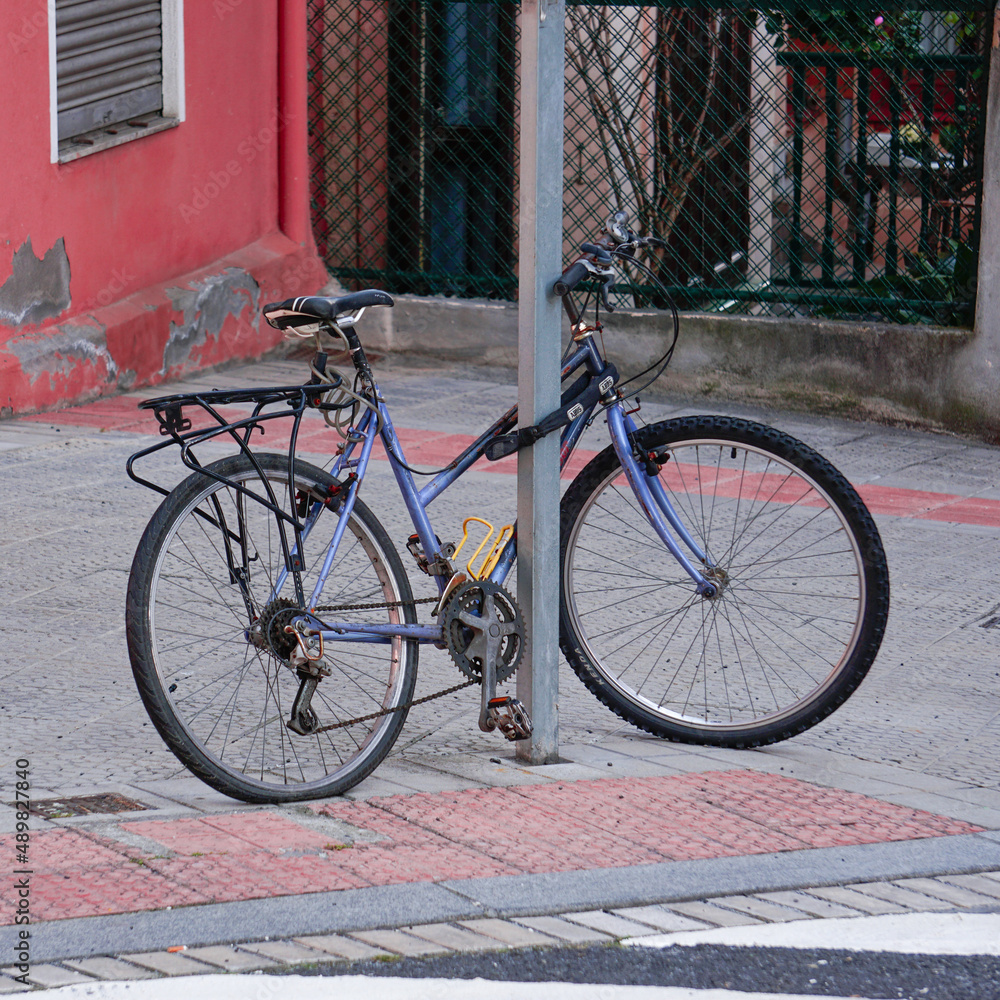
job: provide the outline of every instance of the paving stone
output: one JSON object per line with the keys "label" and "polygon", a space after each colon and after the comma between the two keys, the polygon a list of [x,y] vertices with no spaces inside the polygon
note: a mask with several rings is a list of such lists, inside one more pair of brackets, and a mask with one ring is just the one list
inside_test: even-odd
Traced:
{"label": "paving stone", "polygon": [[707,901],[688,901],[668,904],[670,910],[709,924],[719,926],[738,926],[762,923],[762,921],[746,913],[739,913],[724,908]]}
{"label": "paving stone", "polygon": [[149,970],[116,958],[106,957],[94,957],[74,960],[63,960],[62,964],[93,977],[104,980],[134,980],[155,978],[156,974]]}
{"label": "paving stone", "polygon": [[930,895],[956,906],[967,907],[975,907],[995,905],[996,897],[984,894],[959,886],[951,885],[933,878],[915,878],[895,881],[896,885]]}
{"label": "paving stone", "polygon": [[737,911],[767,922],[780,922],[804,919],[808,919],[809,915],[803,911],[769,902],[754,896],[735,895],[718,898],[715,902],[720,906]]}
{"label": "paving stone", "polygon": [[183,954],[216,967],[230,971],[244,971],[270,968],[279,963],[263,956],[254,954],[239,950],[235,946],[221,945],[192,948]]}
{"label": "paving stone", "polygon": [[986,873],[975,875],[963,875],[940,877],[939,881],[985,895],[1000,900],[1000,879],[989,877]]}
{"label": "paving stone", "polygon": [[365,943],[392,953],[408,957],[441,954],[447,953],[450,949],[445,946],[406,933],[400,930],[390,929],[353,932],[351,936]]}
{"label": "paving stone", "polygon": [[614,914],[640,923],[647,924],[661,931],[668,932],[702,929],[707,927],[706,923],[686,917],[671,911],[662,906],[651,905],[647,906],[621,908],[610,911]]}
{"label": "paving stone", "polygon": [[344,960],[364,960],[381,957],[389,957],[390,953],[382,949],[374,947],[349,937],[335,934],[329,935],[304,936],[293,939],[298,943]]}
{"label": "paving stone", "polygon": [[848,917],[862,916],[863,911],[828,900],[818,899],[803,892],[789,891],[772,892],[755,894],[755,898],[800,910],[812,916],[825,918]]}
{"label": "paving stone", "polygon": [[495,949],[497,945],[496,940],[479,935],[462,927],[458,927],[447,923],[435,923],[401,928],[406,932],[438,945],[442,945],[449,949],[457,951],[474,951]]}
{"label": "paving stone", "polygon": [[509,921],[489,918],[474,919],[457,921],[458,924],[474,932],[493,938],[511,947],[527,947],[558,944],[556,939],[537,931]]}
{"label": "paving stone", "polygon": [[803,894],[834,902],[869,915],[879,915],[901,913],[906,912],[906,908],[890,901],[865,894],[846,887],[834,886],[832,887],[820,887],[803,890]]}
{"label": "paving stone", "polygon": [[883,899],[902,906],[907,910],[914,911],[940,911],[953,910],[953,906],[939,899],[917,892],[906,889],[892,883],[863,883],[848,886],[861,893]]}
{"label": "paving stone", "polygon": [[296,964],[319,961],[322,957],[315,949],[292,940],[247,943],[238,945],[241,950],[268,958],[282,964]]}
{"label": "paving stone", "polygon": [[516,922],[550,936],[562,942],[570,944],[586,944],[607,942],[614,939],[610,936],[599,931],[576,924],[555,916],[541,916],[537,917],[516,917]]}
{"label": "paving stone", "polygon": [[591,910],[571,913],[565,913],[561,915],[564,919],[575,922],[618,938],[645,936],[657,933],[655,929],[647,925],[601,910]]}
{"label": "paving stone", "polygon": [[56,987],[84,983],[94,983],[94,978],[76,971],[52,964],[41,964],[33,966],[27,975],[28,981],[39,986],[48,987]]}
{"label": "paving stone", "polygon": [[128,961],[169,976],[182,975],[202,974],[213,971],[211,966],[188,957],[183,953],[154,952],[131,954],[127,956]]}

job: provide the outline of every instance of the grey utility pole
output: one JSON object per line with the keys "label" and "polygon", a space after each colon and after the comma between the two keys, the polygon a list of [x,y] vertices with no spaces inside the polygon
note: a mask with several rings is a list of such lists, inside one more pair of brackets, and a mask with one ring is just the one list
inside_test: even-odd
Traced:
{"label": "grey utility pole", "polygon": [[[530,426],[558,408],[561,316],[559,300],[551,292],[552,285],[561,272],[564,84],[564,0],[523,0],[521,11],[519,237],[519,425]],[[525,705],[535,726],[532,738],[518,743],[517,757],[535,765],[558,760],[559,454],[559,435],[555,432],[518,452],[518,599],[528,627],[528,652],[517,673],[517,696]]]}

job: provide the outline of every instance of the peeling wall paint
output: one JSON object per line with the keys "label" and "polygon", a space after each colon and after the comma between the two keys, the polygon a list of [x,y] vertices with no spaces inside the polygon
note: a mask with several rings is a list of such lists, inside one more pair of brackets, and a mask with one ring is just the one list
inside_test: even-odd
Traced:
{"label": "peeling wall paint", "polygon": [[116,384],[119,371],[107,347],[105,328],[99,324],[95,326],[73,325],[68,324],[59,328],[58,334],[47,331],[42,334],[17,338],[7,343],[7,349],[17,357],[22,369],[32,386],[40,376],[48,376],[50,380],[71,379],[79,365],[90,365],[104,370],[101,380],[109,385]]}
{"label": "peeling wall paint", "polygon": [[201,281],[194,282],[187,288],[170,288],[165,291],[176,311],[183,313],[182,323],[171,322],[169,336],[164,349],[162,373],[166,373],[172,368],[190,363],[193,349],[205,344],[208,338],[218,339],[227,317],[241,318],[241,314],[249,308],[251,316],[255,319],[260,298],[260,286],[249,273],[243,269],[230,267]]}
{"label": "peeling wall paint", "polygon": [[39,259],[35,254],[29,237],[13,256],[11,277],[0,287],[0,322],[16,328],[30,324],[34,325],[58,316],[69,308],[71,302],[70,291],[70,266],[63,237]]}
{"label": "peeling wall paint", "polygon": [[[77,314],[63,320],[19,329],[0,321],[0,419],[127,391],[240,358],[258,357],[281,342],[281,334],[260,321],[259,306],[267,296],[276,299],[294,295],[303,274],[323,269],[318,258],[276,232],[206,267],[167,282],[140,289],[95,310]],[[7,243],[9,261],[14,247]]]}

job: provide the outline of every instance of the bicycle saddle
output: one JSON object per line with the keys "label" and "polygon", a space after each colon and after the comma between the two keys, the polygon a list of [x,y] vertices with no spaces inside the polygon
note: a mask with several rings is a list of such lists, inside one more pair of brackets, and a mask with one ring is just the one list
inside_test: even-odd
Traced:
{"label": "bicycle saddle", "polygon": [[388,293],[375,289],[368,289],[336,298],[317,296],[302,296],[264,305],[262,311],[268,323],[278,329],[314,324],[318,321],[334,321],[336,317],[354,313],[360,309],[379,305],[394,306],[394,301]]}

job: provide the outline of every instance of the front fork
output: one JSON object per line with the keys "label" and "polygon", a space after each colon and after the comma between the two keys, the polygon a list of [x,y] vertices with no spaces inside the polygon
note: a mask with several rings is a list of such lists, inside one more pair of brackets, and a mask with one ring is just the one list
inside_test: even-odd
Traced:
{"label": "front fork", "polygon": [[695,583],[697,593],[707,599],[716,598],[719,588],[690,560],[669,529],[672,528],[704,568],[712,569],[708,557],[686,529],[670,502],[659,476],[648,476],[644,461],[641,465],[634,452],[633,443],[637,428],[619,402],[607,410],[607,418],[614,448],[631,487],[652,527],[676,560]]}

